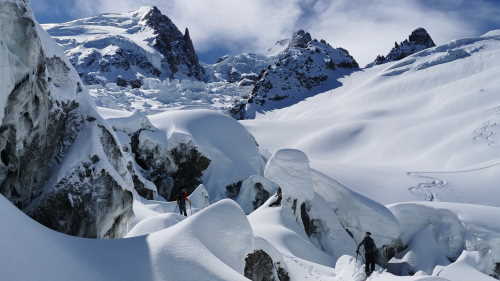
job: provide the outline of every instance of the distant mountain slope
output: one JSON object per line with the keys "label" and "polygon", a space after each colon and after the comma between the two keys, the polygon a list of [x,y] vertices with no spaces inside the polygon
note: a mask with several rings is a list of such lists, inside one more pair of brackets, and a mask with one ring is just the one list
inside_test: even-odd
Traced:
{"label": "distant mountain slope", "polygon": [[400,60],[410,55],[422,50],[436,46],[430,35],[428,33],[424,28],[415,29],[410,35],[409,38],[398,44],[397,41],[391,51],[385,56],[379,55],[373,62],[368,65],[368,67],[375,65],[383,64],[388,62]]}
{"label": "distant mountain slope", "polygon": [[347,50],[340,48],[334,48],[323,40],[312,39],[311,35],[301,29],[293,35],[286,49],[277,54],[273,64],[262,71],[248,99],[234,106],[230,113],[237,119],[248,119],[255,118],[256,114],[288,106],[321,92],[340,86],[337,79],[358,69],[358,65],[354,58],[350,56]]}
{"label": "distant mountain slope", "polygon": [[206,66],[207,73],[209,76],[210,80],[215,81],[240,82],[244,84],[253,84],[258,77],[259,73],[274,62],[274,57],[261,55],[250,53],[244,53],[237,55],[227,55],[222,57],[214,64]]}
{"label": "distant mountain slope", "polygon": [[242,122],[255,136],[261,146],[271,151],[285,147],[297,148],[306,152],[311,158],[312,166],[337,179],[359,192],[386,203],[418,199],[431,200],[444,200],[500,206],[500,197],[490,195],[498,193],[498,177],[500,158],[500,85],[497,78],[500,74],[500,37],[497,30],[480,37],[457,40],[416,53],[396,62],[392,62],[357,72],[339,80],[342,86],[335,89],[315,96],[292,106],[261,115],[256,119]]}
{"label": "distant mountain slope", "polygon": [[205,79],[204,68],[200,65],[187,28],[183,35],[168,17],[162,14],[157,7],[143,7],[136,11],[120,14],[104,14],[60,24],[47,24],[43,26],[51,36],[66,49],[66,54],[82,78],[85,84],[104,84],[112,81],[123,86],[141,87],[144,77],[177,78],[201,80]]}

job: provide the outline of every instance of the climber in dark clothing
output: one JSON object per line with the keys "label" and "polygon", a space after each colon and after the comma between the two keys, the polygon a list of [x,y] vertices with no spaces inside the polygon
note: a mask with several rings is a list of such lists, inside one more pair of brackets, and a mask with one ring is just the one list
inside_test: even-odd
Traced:
{"label": "climber in dark clothing", "polygon": [[279,187],[275,196],[276,196],[276,200],[268,206],[272,207],[276,207],[281,205],[282,197],[282,192],[281,187]]}
{"label": "climber in dark clothing", "polygon": [[177,202],[179,209],[181,215],[187,216],[186,205],[186,201],[187,201],[191,204],[190,200],[188,199],[188,195],[186,191],[185,190],[181,190],[178,194],[177,198]]}
{"label": "climber in dark clothing", "polygon": [[374,241],[371,237],[371,233],[370,232],[366,232],[366,234],[364,238],[358,246],[356,252],[358,254],[359,254],[359,250],[362,245],[364,246],[365,252],[365,272],[367,276],[371,275],[371,274],[375,269],[375,265],[377,254],[377,248]]}

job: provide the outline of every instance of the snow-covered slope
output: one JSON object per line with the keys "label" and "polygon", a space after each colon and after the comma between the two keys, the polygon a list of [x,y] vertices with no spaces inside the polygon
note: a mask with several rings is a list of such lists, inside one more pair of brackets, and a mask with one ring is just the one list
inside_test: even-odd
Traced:
{"label": "snow-covered slope", "polygon": [[239,84],[253,84],[263,70],[273,63],[276,57],[270,56],[266,56],[249,53],[244,53],[237,55],[229,56],[229,55],[219,58],[215,64],[209,65],[206,66],[207,73],[211,80],[233,82],[239,82]]}
{"label": "snow-covered slope", "polygon": [[286,147],[302,149],[310,156],[312,166],[361,193],[380,202],[389,203],[420,199],[465,202],[500,206],[500,197],[491,194],[497,194],[500,153],[497,136],[499,120],[500,88],[496,77],[500,76],[500,36],[495,32],[481,37],[461,39],[419,52],[404,59],[356,72],[340,80],[343,86],[331,91],[317,95],[291,107],[267,113],[256,120],[241,121],[254,135],[261,146],[271,151]]}
{"label": "snow-covered slope", "polygon": [[247,279],[243,275],[245,255],[253,251],[253,235],[251,227],[243,212],[234,202],[222,201],[170,228],[148,235],[128,239],[112,240],[94,240],[71,237],[45,228],[23,214],[0,195],[1,224],[9,227],[0,227],[0,261],[2,265],[0,276],[2,280],[18,281],[27,280],[80,281],[141,280],[177,280],[188,281],[211,280],[243,281]]}
{"label": "snow-covered slope", "polygon": [[113,82],[123,86],[129,85],[134,88],[141,87],[144,78],[179,78],[201,80],[205,79],[204,69],[200,65],[187,29],[183,35],[170,19],[161,13],[157,7],[143,7],[138,10],[122,14],[104,14],[60,24],[48,24],[42,25],[52,37],[65,48],[68,57],[86,84],[105,84],[109,82]]}

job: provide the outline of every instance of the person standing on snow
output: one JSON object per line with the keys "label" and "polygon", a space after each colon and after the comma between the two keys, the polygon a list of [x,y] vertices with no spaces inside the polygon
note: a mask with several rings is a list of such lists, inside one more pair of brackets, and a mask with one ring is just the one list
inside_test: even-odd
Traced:
{"label": "person standing on snow", "polygon": [[186,201],[188,201],[190,205],[191,203],[191,202],[188,197],[188,193],[183,189],[178,194],[177,198],[177,202],[179,209],[181,215],[187,216],[186,205]]}
{"label": "person standing on snow", "polygon": [[282,192],[281,187],[279,187],[275,196],[276,196],[276,200],[269,205],[270,207],[274,207],[281,206],[282,196]]}
{"label": "person standing on snow", "polygon": [[377,249],[376,245],[374,241],[371,237],[371,233],[370,232],[366,232],[366,234],[364,238],[358,246],[356,252],[358,254],[359,254],[359,250],[362,245],[364,246],[365,252],[365,272],[367,276],[371,275],[371,274],[375,269],[375,265],[377,254]]}

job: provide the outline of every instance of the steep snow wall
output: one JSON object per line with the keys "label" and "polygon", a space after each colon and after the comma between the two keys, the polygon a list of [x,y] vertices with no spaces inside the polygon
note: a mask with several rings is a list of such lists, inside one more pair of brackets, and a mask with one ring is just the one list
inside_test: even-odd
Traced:
{"label": "steep snow wall", "polygon": [[125,159],[114,132],[97,113],[88,99],[88,95],[77,74],[58,47],[33,19],[31,12],[25,1],[1,1],[0,6],[0,55],[2,84],[0,84],[0,110],[1,114],[0,137],[0,192],[20,208],[46,226],[65,233],[87,237],[120,237],[126,233],[127,224],[132,215],[132,195],[135,191],[132,183],[133,165]]}

